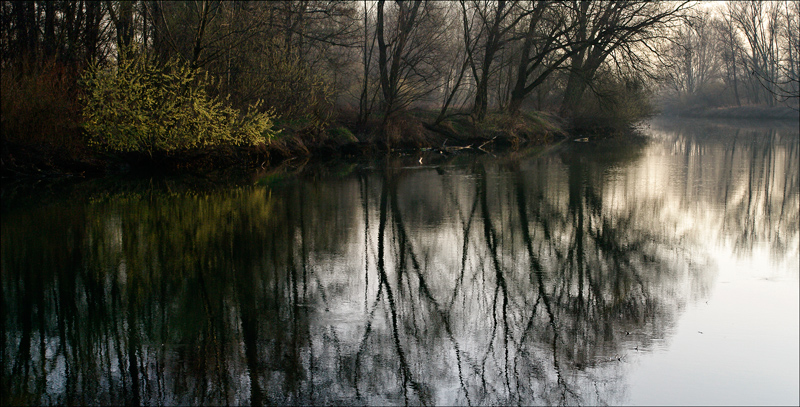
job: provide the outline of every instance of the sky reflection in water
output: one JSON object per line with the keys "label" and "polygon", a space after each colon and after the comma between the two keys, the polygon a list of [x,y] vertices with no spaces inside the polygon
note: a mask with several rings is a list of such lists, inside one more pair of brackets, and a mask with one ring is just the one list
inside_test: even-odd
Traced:
{"label": "sky reflection in water", "polygon": [[399,157],[377,163],[270,172],[238,186],[195,187],[186,182],[166,179],[77,185],[44,198],[4,193],[2,224],[2,347],[4,404],[84,403],[89,404],[460,404],[798,404],[798,228],[800,205],[797,127],[758,128],[654,122],[646,131],[652,140],[638,146],[570,143],[542,152],[517,153],[500,157],[461,155],[453,157]]}

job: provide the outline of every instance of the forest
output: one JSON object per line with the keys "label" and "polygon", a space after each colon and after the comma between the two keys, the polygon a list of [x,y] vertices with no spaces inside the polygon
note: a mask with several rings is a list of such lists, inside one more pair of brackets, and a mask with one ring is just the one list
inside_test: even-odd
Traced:
{"label": "forest", "polygon": [[797,115],[800,1],[699,2],[462,0],[456,1],[141,1],[3,1],[0,5],[0,65],[2,69],[2,176],[37,173],[106,171],[110,162],[145,162],[178,158],[178,164],[229,165],[232,161],[265,162],[301,155],[469,145],[543,143],[568,134],[616,134],[655,114],[785,117]]}

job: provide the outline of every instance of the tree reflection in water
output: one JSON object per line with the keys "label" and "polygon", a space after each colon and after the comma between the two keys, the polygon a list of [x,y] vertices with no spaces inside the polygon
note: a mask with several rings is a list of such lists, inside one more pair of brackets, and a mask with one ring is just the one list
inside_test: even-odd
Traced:
{"label": "tree reflection in water", "polygon": [[[721,230],[719,239],[733,239],[739,251],[751,250],[754,243],[768,240],[777,255],[796,249],[798,238],[798,140],[772,132],[765,138],[745,135],[699,139],[677,131],[658,136],[688,163],[680,177],[670,173],[668,193],[652,193],[635,183],[650,147],[601,150],[590,145],[564,148],[556,154],[498,159],[463,155],[429,168],[410,168],[390,160],[378,170],[359,170],[340,177],[319,172],[277,173],[254,186],[176,191],[174,185],[138,185],[129,190],[37,205],[4,204],[2,222],[2,380],[4,404],[484,404],[592,404],[624,402],[624,357],[666,337],[689,298],[705,294],[714,277],[692,229],[679,227],[685,215]],[[721,209],[701,218],[708,207]]]}

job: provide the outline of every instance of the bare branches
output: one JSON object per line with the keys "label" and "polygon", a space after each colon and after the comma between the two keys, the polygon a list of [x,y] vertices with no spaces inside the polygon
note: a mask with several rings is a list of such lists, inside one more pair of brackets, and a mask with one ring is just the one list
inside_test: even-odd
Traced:
{"label": "bare branches", "polygon": [[716,8],[715,12],[698,10],[690,13],[682,24],[672,30],[670,41],[660,52],[667,108],[672,105],[687,108],[702,106],[718,106],[750,104],[773,107],[783,104],[798,110],[798,66],[797,57],[800,52],[797,39],[796,29],[800,12],[798,2],[755,2],[729,2]]}

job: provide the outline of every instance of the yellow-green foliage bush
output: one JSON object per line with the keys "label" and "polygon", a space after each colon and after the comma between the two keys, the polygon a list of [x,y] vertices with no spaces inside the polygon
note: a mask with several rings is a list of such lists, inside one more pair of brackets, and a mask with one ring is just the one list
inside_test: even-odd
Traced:
{"label": "yellow-green foliage bush", "polygon": [[175,59],[161,65],[151,56],[131,50],[124,54],[117,66],[112,69],[104,69],[96,65],[89,68],[83,77],[85,92],[83,99],[84,127],[90,144],[102,150],[118,152],[142,152],[151,156],[157,152],[170,152],[210,146],[235,145],[254,145],[267,142],[276,134],[273,128],[273,114],[269,112],[259,112],[256,105],[251,107],[243,114],[223,100],[209,96],[206,90],[211,84],[209,77]]}

